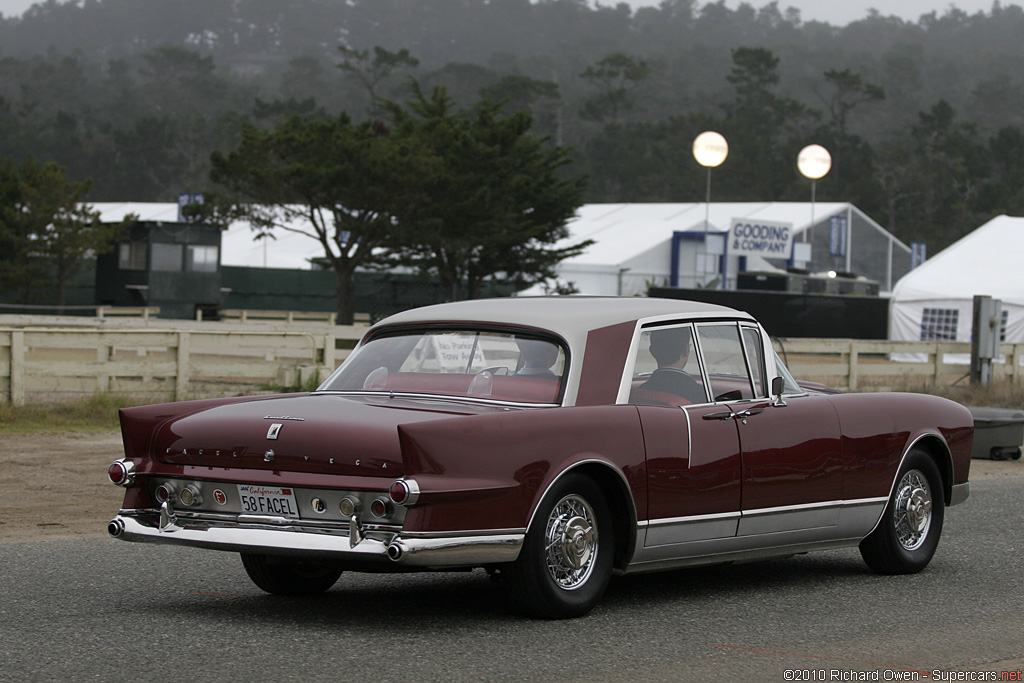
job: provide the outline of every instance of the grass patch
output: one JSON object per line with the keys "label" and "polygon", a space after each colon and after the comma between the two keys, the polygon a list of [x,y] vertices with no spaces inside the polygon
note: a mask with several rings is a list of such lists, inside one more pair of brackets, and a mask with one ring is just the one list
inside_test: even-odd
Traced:
{"label": "grass patch", "polygon": [[138,401],[113,395],[97,394],[87,399],[50,405],[35,405],[15,407],[8,403],[0,403],[0,434],[60,433],[65,432],[97,432],[119,430],[119,425],[117,412],[119,408],[139,405]]}
{"label": "grass patch", "polygon": [[1024,383],[1015,383],[1009,380],[995,380],[988,386],[972,386],[966,378],[958,384],[942,386],[931,386],[924,384],[914,386],[908,382],[905,387],[901,386],[898,390],[937,395],[953,400],[966,406],[977,407],[988,407],[1024,410]]}

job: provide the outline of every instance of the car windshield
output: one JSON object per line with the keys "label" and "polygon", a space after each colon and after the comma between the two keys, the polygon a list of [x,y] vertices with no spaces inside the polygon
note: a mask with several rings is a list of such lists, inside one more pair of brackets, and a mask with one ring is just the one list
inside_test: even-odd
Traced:
{"label": "car windshield", "polygon": [[552,339],[534,335],[470,329],[421,329],[419,330],[379,336],[362,345],[320,389],[330,391],[348,391],[411,395],[435,395],[536,404],[555,404],[562,393],[562,383],[566,365],[565,349]]}

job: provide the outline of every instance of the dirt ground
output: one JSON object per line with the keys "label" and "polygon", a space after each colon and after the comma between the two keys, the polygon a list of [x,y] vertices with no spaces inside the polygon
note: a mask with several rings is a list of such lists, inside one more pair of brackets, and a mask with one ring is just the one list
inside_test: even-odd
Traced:
{"label": "dirt ground", "polygon": [[[0,543],[50,539],[92,537],[106,535],[106,524],[117,512],[123,497],[122,490],[110,484],[105,474],[109,464],[123,454],[119,432],[93,434],[72,433],[51,435],[0,436]],[[975,459],[972,463],[970,480],[1006,476],[1024,476],[1024,460],[994,461]]]}

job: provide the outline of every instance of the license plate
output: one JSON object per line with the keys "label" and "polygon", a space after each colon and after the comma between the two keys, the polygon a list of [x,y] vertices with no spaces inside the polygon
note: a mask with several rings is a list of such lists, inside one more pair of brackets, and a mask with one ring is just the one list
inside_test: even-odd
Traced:
{"label": "license plate", "polygon": [[238,485],[238,490],[243,512],[249,514],[272,515],[297,518],[299,516],[293,489],[288,487],[271,487],[260,485]]}

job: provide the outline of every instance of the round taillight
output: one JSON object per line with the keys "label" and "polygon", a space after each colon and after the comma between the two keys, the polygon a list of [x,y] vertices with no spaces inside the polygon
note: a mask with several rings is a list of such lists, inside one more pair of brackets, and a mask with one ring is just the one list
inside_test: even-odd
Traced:
{"label": "round taillight", "polygon": [[135,481],[135,466],[132,461],[122,459],[116,461],[109,466],[108,471],[108,478],[113,484],[124,487],[130,486]]}
{"label": "round taillight", "polygon": [[419,487],[415,480],[402,478],[394,481],[389,488],[389,496],[392,502],[398,505],[403,505],[407,506],[415,504],[419,495]]}
{"label": "round taillight", "polygon": [[170,486],[166,484],[159,484],[154,491],[154,497],[157,503],[162,504],[171,500],[172,494],[172,490]]}
{"label": "round taillight", "polygon": [[189,484],[179,492],[178,497],[181,503],[186,506],[194,506],[199,505],[202,501],[201,491],[195,485]]}
{"label": "round taillight", "polygon": [[341,500],[339,504],[339,510],[343,516],[351,517],[355,513],[358,508],[358,500],[347,497]]}
{"label": "round taillight", "polygon": [[404,503],[408,497],[409,491],[407,486],[403,480],[397,480],[390,485],[389,492],[390,498],[395,503],[400,505]]}
{"label": "round taillight", "polygon": [[370,508],[372,514],[376,517],[381,518],[386,516],[388,512],[388,503],[382,498],[377,498],[371,503]]}

